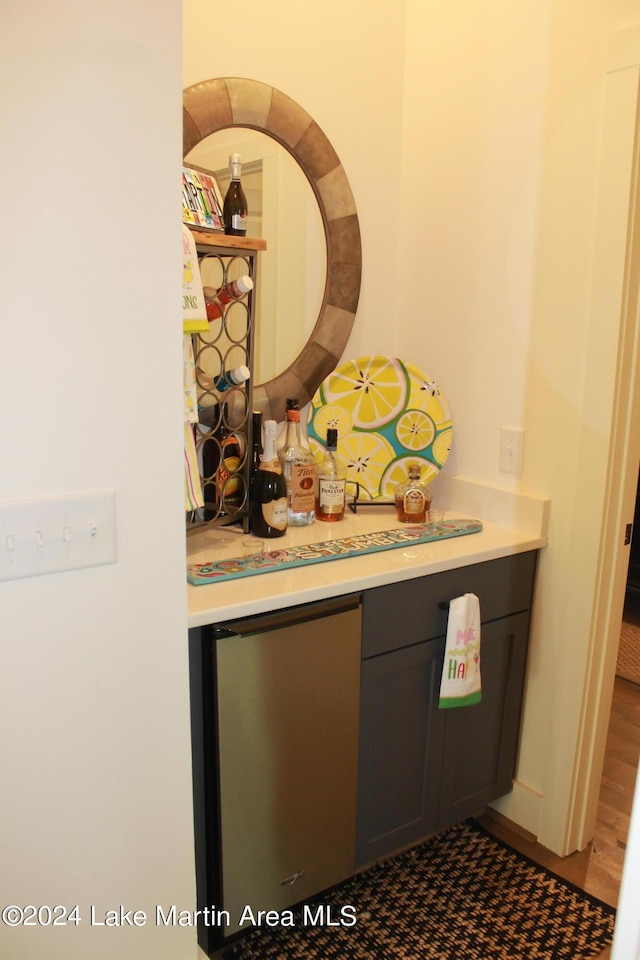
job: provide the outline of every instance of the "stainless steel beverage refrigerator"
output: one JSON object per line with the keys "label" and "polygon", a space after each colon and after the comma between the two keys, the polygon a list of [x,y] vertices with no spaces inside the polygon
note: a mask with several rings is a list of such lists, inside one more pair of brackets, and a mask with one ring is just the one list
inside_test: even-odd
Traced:
{"label": "stainless steel beverage refrigerator", "polygon": [[190,630],[195,824],[200,946],[209,954],[238,934],[251,929],[259,911],[282,911],[308,900],[353,875],[355,868],[355,849],[361,625],[360,595],[353,595]]}

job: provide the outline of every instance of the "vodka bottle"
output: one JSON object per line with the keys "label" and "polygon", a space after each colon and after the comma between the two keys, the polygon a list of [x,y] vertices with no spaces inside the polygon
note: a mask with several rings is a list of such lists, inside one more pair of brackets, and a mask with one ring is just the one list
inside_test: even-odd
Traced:
{"label": "vodka bottle", "polygon": [[299,526],[313,523],[315,517],[316,466],[313,454],[302,442],[300,427],[300,410],[296,407],[290,406],[287,412],[285,441],[279,455],[287,487],[288,512],[288,524]]}

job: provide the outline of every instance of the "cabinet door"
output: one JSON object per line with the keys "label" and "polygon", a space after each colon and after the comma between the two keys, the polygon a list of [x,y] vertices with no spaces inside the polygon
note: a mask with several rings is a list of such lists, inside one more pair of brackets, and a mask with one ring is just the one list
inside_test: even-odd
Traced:
{"label": "cabinet door", "polygon": [[481,625],[481,663],[482,701],[476,705],[444,710],[445,718],[438,828],[442,828],[481,811],[487,803],[506,793],[511,789],[516,757],[529,632],[529,613],[523,613]]}
{"label": "cabinet door", "polygon": [[356,864],[360,867],[418,840],[436,828],[438,811],[439,777],[445,711],[438,711],[437,705],[445,639],[440,638],[363,661],[361,679],[360,742],[358,786],[358,810]]}

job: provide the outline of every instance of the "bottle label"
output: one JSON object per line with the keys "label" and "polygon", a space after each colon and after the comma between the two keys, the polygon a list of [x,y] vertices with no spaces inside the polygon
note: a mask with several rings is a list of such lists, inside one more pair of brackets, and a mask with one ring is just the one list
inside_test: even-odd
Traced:
{"label": "bottle label", "polygon": [[315,506],[315,496],[316,468],[314,463],[309,464],[292,464],[290,476],[290,495],[291,499],[290,508],[293,513],[300,513],[313,511]]}
{"label": "bottle label", "polygon": [[285,497],[281,499],[262,504],[261,507],[263,516],[266,524],[278,530],[285,530],[287,526],[287,501]]}
{"label": "bottle label", "polygon": [[410,489],[404,494],[403,505],[405,513],[413,515],[424,513],[426,503],[424,495],[419,489]]}
{"label": "bottle label", "polygon": [[322,510],[327,513],[337,513],[342,511],[344,507],[345,495],[345,479],[319,479],[319,502]]}
{"label": "bottle label", "polygon": [[220,499],[223,495],[228,503],[233,498],[238,496],[240,492],[240,481],[239,472],[241,465],[241,460],[238,441],[235,436],[231,435],[222,442],[222,459],[216,473],[216,484]]}
{"label": "bottle label", "polygon": [[247,224],[247,219],[248,219],[246,214],[242,215],[241,214],[233,213],[231,220],[231,225],[233,229],[237,230],[241,230],[246,232]]}

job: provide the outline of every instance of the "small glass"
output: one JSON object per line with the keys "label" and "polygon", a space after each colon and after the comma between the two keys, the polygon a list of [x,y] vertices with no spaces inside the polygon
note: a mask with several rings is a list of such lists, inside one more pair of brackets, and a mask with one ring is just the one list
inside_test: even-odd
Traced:
{"label": "small glass", "polygon": [[439,525],[444,521],[444,511],[436,509],[429,509],[428,516],[428,524],[430,532],[437,532]]}
{"label": "small glass", "polygon": [[242,540],[243,556],[247,558],[262,556],[264,548],[264,540],[254,537],[249,537]]}

